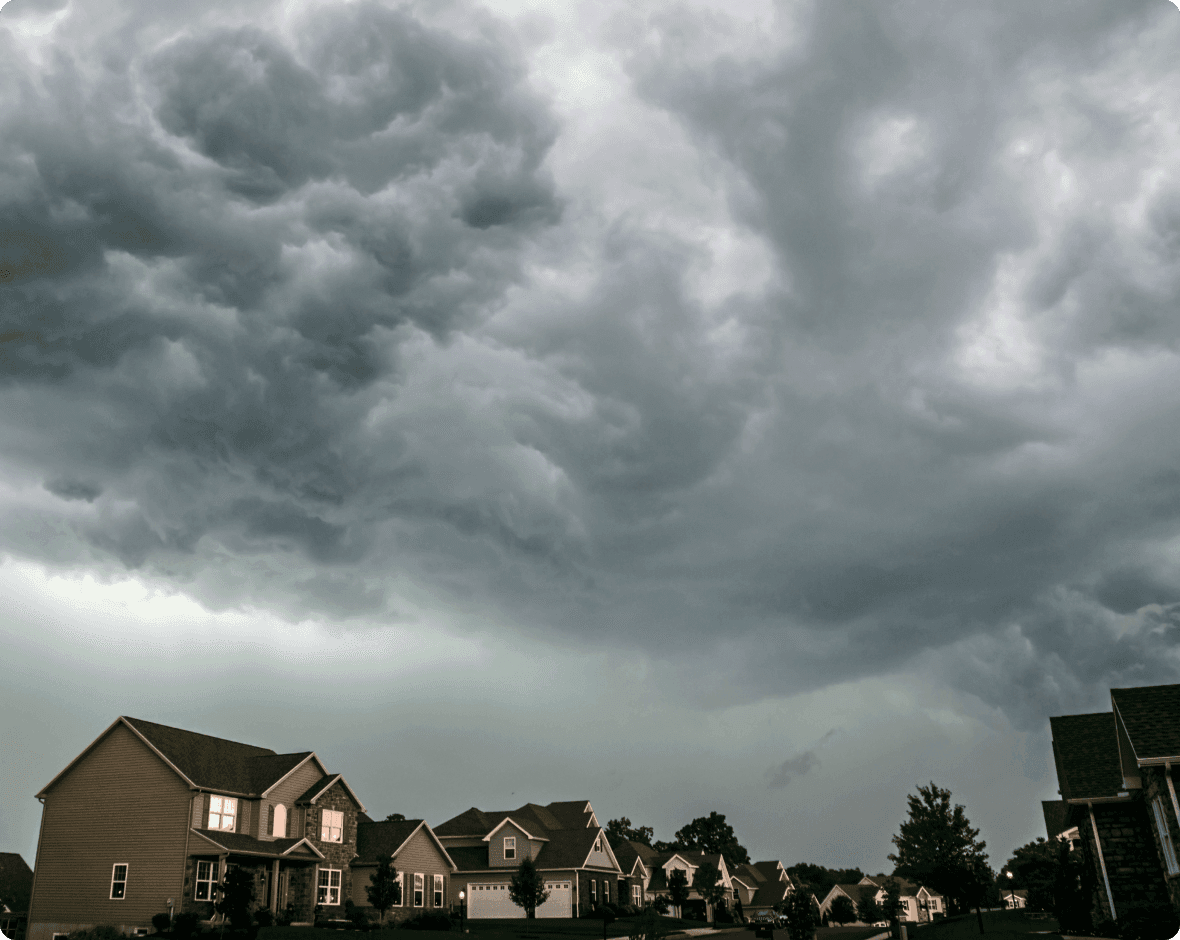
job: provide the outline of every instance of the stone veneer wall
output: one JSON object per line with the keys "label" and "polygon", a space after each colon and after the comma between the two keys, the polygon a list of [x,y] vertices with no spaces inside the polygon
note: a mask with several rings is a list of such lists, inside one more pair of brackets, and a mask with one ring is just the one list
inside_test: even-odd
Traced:
{"label": "stone veneer wall", "polygon": [[[1093,810],[1102,844],[1102,851],[1117,913],[1121,918],[1133,910],[1168,903],[1168,893],[1147,815],[1147,808],[1139,798],[1130,802],[1093,805]],[[1111,917],[1101,869],[1093,843],[1093,830],[1087,812],[1082,825],[1084,847],[1095,871],[1097,903],[1093,915],[1096,920]]]}
{"label": "stone veneer wall", "polygon": [[[357,820],[358,806],[338,780],[313,806],[309,806],[304,814],[304,836],[316,846],[325,857],[319,866],[341,870],[341,888],[339,906],[323,906],[323,914],[328,917],[343,917],[345,900],[352,897],[352,880],[351,861],[356,854]],[[343,811],[342,843],[325,842],[320,840],[321,830],[320,826],[321,812],[326,809]],[[311,904],[314,909],[316,893],[314,886],[311,895]]]}
{"label": "stone veneer wall", "polygon": [[1158,797],[1162,801],[1164,808],[1164,815],[1169,827],[1174,849],[1180,853],[1180,832],[1165,775],[1165,768],[1161,767],[1142,768],[1143,790],[1153,842],[1156,847],[1158,864],[1164,875],[1166,887],[1173,911],[1180,914],[1180,875],[1167,875],[1162,850],[1149,804]]}

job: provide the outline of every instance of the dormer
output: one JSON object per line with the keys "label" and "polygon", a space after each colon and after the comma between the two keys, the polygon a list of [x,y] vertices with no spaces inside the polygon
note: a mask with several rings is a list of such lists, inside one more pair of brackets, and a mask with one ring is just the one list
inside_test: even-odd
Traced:
{"label": "dormer", "polygon": [[493,868],[513,868],[518,866],[524,858],[535,858],[541,847],[549,839],[531,833],[510,817],[506,817],[482,840],[488,846],[488,865]]}

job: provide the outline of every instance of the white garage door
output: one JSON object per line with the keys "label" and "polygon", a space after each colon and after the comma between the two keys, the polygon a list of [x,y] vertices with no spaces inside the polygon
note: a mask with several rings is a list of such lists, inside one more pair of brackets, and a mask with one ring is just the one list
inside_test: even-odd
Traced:
{"label": "white garage door", "polygon": [[569,918],[573,916],[572,909],[572,882],[568,881],[545,882],[545,888],[549,893],[549,897],[544,904],[536,909],[536,918]]}
{"label": "white garage door", "polygon": [[[521,918],[526,916],[525,911],[510,900],[507,884],[469,884],[467,917],[474,919]],[[572,882],[568,881],[545,882],[545,889],[551,894],[544,904],[537,908],[536,914],[537,918],[572,918]]]}

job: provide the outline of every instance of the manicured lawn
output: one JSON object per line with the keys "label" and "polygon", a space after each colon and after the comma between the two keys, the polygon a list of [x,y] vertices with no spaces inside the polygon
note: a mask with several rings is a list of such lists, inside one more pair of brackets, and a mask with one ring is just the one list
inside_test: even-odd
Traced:
{"label": "manicured lawn", "polygon": [[908,934],[911,940],[1034,940],[1034,935],[1059,936],[1057,921],[1051,915],[1043,919],[1037,919],[1027,911],[992,911],[982,913],[985,933],[980,935],[978,921],[974,913],[922,927],[908,927]]}

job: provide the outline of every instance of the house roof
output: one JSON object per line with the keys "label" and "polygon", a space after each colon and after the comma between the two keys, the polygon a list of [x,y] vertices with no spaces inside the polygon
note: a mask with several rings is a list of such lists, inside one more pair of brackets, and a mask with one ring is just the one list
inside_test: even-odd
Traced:
{"label": "house roof", "polygon": [[536,858],[537,867],[544,869],[579,868],[585,865],[597,839],[601,836],[604,849],[608,857],[614,859],[613,853],[603,830],[598,828],[561,830],[550,833],[550,841],[544,844]]}
{"label": "house roof", "polygon": [[[488,852],[486,847],[480,846],[459,846],[457,847],[450,847],[446,850],[459,871],[467,872],[492,870],[488,862]],[[510,869],[497,869],[501,870],[512,870]]]}
{"label": "house roof", "polygon": [[1111,689],[1111,699],[1127,733],[1138,761],[1180,757],[1180,684],[1133,688]]}
{"label": "house roof", "polygon": [[634,874],[636,867],[641,866],[646,869],[641,852],[638,848],[648,848],[639,843],[628,840],[621,840],[616,844],[611,844],[615,857],[622,871],[629,875]]}
{"label": "house roof", "polygon": [[32,887],[33,872],[19,853],[0,853],[0,900],[9,904],[16,913],[22,913],[27,906]]}
{"label": "house roof", "polygon": [[1067,802],[1097,799],[1113,799],[1125,794],[1117,744],[1115,717],[1113,712],[1050,717],[1054,754],[1061,793]]}
{"label": "house roof", "polygon": [[360,809],[365,809],[351,788],[340,774],[326,774],[295,800],[296,804],[313,804],[337,783],[341,785]]}
{"label": "house roof", "polygon": [[833,899],[833,893],[840,892],[847,896],[854,904],[859,905],[864,895],[875,896],[879,889],[876,885],[854,884],[836,884],[830,890],[827,896],[823,899],[823,903],[827,903]]}
{"label": "house roof", "polygon": [[1067,804],[1062,800],[1042,801],[1042,809],[1045,822],[1047,835],[1050,840],[1054,840],[1062,833],[1071,828],[1067,818],[1068,810]]}
{"label": "house roof", "polygon": [[916,896],[920,887],[915,883],[899,876],[865,876],[861,883],[870,882],[880,888],[884,886],[890,880],[897,882],[900,889],[900,896]]}
{"label": "house roof", "polygon": [[462,836],[481,837],[491,830],[495,825],[484,812],[472,806],[471,808],[434,827],[434,831],[439,837],[450,836]]}
{"label": "house roof", "polygon": [[244,796],[260,796],[307,759],[318,760],[311,751],[280,755],[269,749],[177,728],[127,716],[120,716],[84,750],[37,795],[42,796],[94,747],[118,726],[124,726],[140,739],[194,788]]}
{"label": "house roof", "polygon": [[395,856],[403,848],[420,829],[424,829],[426,834],[454,869],[455,863],[452,857],[431,830],[424,820],[399,820],[376,822],[370,821],[359,823],[357,829],[357,842],[355,863],[363,864],[377,861],[385,856]]}
{"label": "house roof", "polygon": [[[305,838],[293,839],[279,839],[265,841],[240,833],[192,829],[189,833],[199,837],[206,842],[231,854],[246,855],[278,859],[288,859],[304,857],[310,859],[321,859],[325,857],[314,845]],[[203,850],[201,843],[190,841],[190,854],[201,854]]]}

